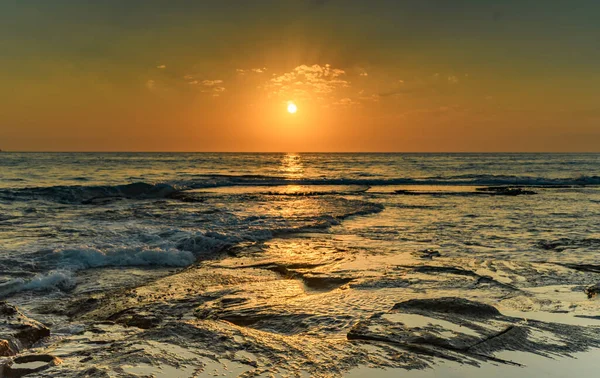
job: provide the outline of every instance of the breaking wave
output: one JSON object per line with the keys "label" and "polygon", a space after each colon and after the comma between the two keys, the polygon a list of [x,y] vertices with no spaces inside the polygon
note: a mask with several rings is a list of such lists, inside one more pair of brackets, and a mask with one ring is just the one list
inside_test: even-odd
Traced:
{"label": "breaking wave", "polygon": [[177,189],[168,184],[153,184],[140,182],[122,185],[108,186],[58,186],[20,189],[12,190],[0,190],[0,199],[7,200],[26,200],[39,199],[53,201],[61,203],[73,203],[90,204],[100,200],[121,199],[135,199],[166,198],[177,192]]}
{"label": "breaking wave", "polygon": [[167,249],[155,248],[121,248],[109,250],[104,250],[88,247],[87,248],[67,249],[56,251],[47,256],[49,260],[54,260],[59,267],[71,269],[83,269],[114,266],[155,266],[184,267],[192,264],[195,260],[195,256],[190,251],[184,251],[172,248]]}
{"label": "breaking wave", "polygon": [[65,270],[56,270],[38,274],[32,278],[29,279],[19,278],[0,284],[0,297],[6,296],[21,291],[44,291],[58,289],[62,291],[67,291],[73,289],[76,285],[76,281],[71,271]]}

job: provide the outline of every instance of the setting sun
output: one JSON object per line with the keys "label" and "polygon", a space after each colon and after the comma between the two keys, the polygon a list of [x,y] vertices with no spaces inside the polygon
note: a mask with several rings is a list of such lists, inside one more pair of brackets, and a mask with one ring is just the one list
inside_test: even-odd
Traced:
{"label": "setting sun", "polygon": [[289,102],[287,107],[287,111],[291,114],[295,114],[297,111],[297,107],[295,103],[291,102]]}

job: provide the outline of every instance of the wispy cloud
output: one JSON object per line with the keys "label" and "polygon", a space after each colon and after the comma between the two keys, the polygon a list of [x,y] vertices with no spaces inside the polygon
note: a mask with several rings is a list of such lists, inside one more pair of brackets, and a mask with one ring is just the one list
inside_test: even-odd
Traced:
{"label": "wispy cloud", "polygon": [[155,68],[162,69],[166,69],[167,67],[166,65],[162,64],[160,65],[159,65]]}
{"label": "wispy cloud", "polygon": [[203,80],[201,84],[202,84],[203,88],[201,92],[210,94],[214,97],[219,97],[222,93],[226,91],[226,89],[223,85],[223,80]]}
{"label": "wispy cloud", "polygon": [[188,85],[195,86],[200,88],[200,92],[210,94],[214,97],[219,97],[222,93],[226,91],[226,89],[224,86],[224,81],[219,79],[207,79],[203,80],[195,79],[193,75],[185,75],[184,78]]}
{"label": "wispy cloud", "polygon": [[236,72],[241,75],[244,75],[248,73],[252,73],[261,74],[266,72],[267,70],[266,66],[261,68],[257,68],[243,69],[237,69]]}
{"label": "wispy cloud", "polygon": [[334,106],[347,107],[355,105],[359,105],[359,102],[356,101],[348,97],[337,100],[333,104]]}
{"label": "wispy cloud", "polygon": [[350,86],[350,82],[344,79],[346,73],[344,70],[332,67],[328,64],[322,65],[315,64],[313,65],[302,65],[298,66],[291,71],[280,75],[276,75],[266,84],[266,88],[274,95],[283,96],[300,96],[306,98],[316,98],[331,94],[341,88],[346,88]]}
{"label": "wispy cloud", "polygon": [[224,82],[221,80],[203,80],[202,83],[202,85],[209,87],[213,87],[221,84]]}

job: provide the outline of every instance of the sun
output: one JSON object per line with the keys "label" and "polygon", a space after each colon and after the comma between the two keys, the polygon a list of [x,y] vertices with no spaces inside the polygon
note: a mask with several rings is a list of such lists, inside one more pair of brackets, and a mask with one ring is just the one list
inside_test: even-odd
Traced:
{"label": "sun", "polygon": [[289,103],[288,101],[287,111],[291,114],[295,114],[297,111],[298,110],[296,105],[295,103],[290,101]]}

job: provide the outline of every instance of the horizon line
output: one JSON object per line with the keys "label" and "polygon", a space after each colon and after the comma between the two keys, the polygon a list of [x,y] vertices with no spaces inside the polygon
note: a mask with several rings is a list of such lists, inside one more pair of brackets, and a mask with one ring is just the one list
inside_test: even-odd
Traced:
{"label": "horizon line", "polygon": [[0,153],[98,153],[117,154],[121,153],[142,154],[162,153],[171,154],[268,154],[288,154],[292,153],[299,154],[600,154],[600,151],[171,151],[167,150],[161,151],[132,151],[122,150],[108,151],[88,150],[84,151],[72,150],[49,151],[49,150],[0,150]]}

